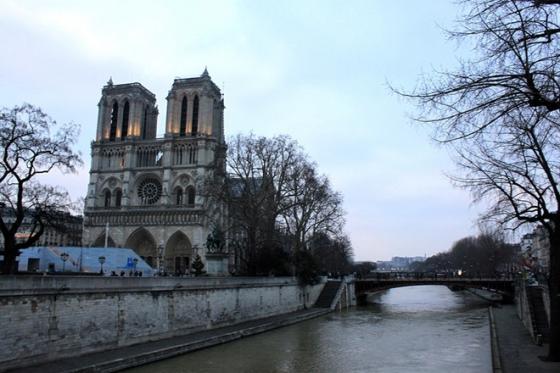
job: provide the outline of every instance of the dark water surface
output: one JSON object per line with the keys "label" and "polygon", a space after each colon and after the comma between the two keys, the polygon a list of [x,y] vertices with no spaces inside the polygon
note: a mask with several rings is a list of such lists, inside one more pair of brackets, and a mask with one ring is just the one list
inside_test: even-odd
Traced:
{"label": "dark water surface", "polygon": [[130,370],[126,372],[145,373],[174,372],[245,372],[249,373],[284,372],[420,372],[491,373],[491,362],[487,303],[465,292],[453,292],[442,286],[417,286],[390,290],[370,297],[371,305],[329,315],[284,328]]}

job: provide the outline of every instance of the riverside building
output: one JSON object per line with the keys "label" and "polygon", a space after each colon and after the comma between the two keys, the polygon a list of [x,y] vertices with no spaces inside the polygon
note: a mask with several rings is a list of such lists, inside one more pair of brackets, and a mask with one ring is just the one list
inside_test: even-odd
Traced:
{"label": "riverside building", "polygon": [[96,137],[92,144],[92,161],[86,202],[83,240],[85,246],[106,246],[131,248],[153,267],[159,266],[168,273],[187,273],[196,255],[200,255],[205,263],[207,272],[211,274],[227,274],[228,258],[225,253],[209,252],[206,246],[207,237],[223,217],[223,210],[219,206],[209,205],[200,192],[205,179],[215,171],[224,168],[224,103],[222,94],[205,69],[200,77],[175,79],[167,97],[165,135],[161,138],[156,137],[158,111],[155,95],[140,83],[114,84],[111,79],[103,88],[99,108]]}

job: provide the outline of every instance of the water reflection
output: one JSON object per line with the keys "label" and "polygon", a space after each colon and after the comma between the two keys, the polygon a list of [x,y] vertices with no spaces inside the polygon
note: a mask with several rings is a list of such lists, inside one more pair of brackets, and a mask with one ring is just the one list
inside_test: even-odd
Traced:
{"label": "water reflection", "polygon": [[230,343],[131,370],[138,373],[149,372],[331,372],[490,372],[491,368],[486,304],[482,300],[464,292],[452,292],[441,286],[421,286],[393,289],[370,297],[371,305],[346,312],[330,314],[324,317]]}

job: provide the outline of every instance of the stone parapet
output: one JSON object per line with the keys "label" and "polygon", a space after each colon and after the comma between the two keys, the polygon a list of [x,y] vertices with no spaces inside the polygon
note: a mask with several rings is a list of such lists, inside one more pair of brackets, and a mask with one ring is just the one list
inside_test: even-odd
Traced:
{"label": "stone parapet", "polygon": [[[99,209],[103,211],[89,211],[85,218],[85,223],[89,226],[94,226],[103,227],[108,223],[112,226],[146,226],[177,225],[202,224],[204,217],[204,211],[194,209],[190,210],[184,209],[176,211],[163,210],[163,208],[159,211],[155,209],[149,210],[138,208],[135,212],[135,208],[131,208],[126,211],[115,208],[111,209],[103,208]],[[170,209],[176,207],[171,205]]]}
{"label": "stone parapet", "polygon": [[7,296],[43,294],[75,294],[89,292],[163,291],[204,289],[268,287],[298,286],[297,279],[292,277],[114,277],[100,276],[96,277],[88,276],[62,276],[50,275],[46,276],[33,275],[29,276],[0,276],[0,297]]}
{"label": "stone parapet", "polygon": [[300,287],[294,278],[223,278],[186,278],[168,277],[148,278],[40,276],[5,276],[0,279],[0,327],[3,333],[0,342],[0,370],[45,362],[95,352],[183,335],[300,310],[313,305],[323,285]]}

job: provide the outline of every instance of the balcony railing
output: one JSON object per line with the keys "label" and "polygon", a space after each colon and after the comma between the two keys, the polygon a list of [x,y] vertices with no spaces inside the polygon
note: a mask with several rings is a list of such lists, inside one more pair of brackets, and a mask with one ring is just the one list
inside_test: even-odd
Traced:
{"label": "balcony railing", "polygon": [[153,225],[190,225],[201,224],[204,216],[203,210],[199,209],[165,209],[157,210],[142,208],[132,208],[128,207],[126,211],[122,211],[110,209],[97,210],[97,209],[86,211],[84,225],[89,226],[103,226],[108,223],[113,226],[120,225],[128,226],[131,225],[142,225],[146,226]]}

